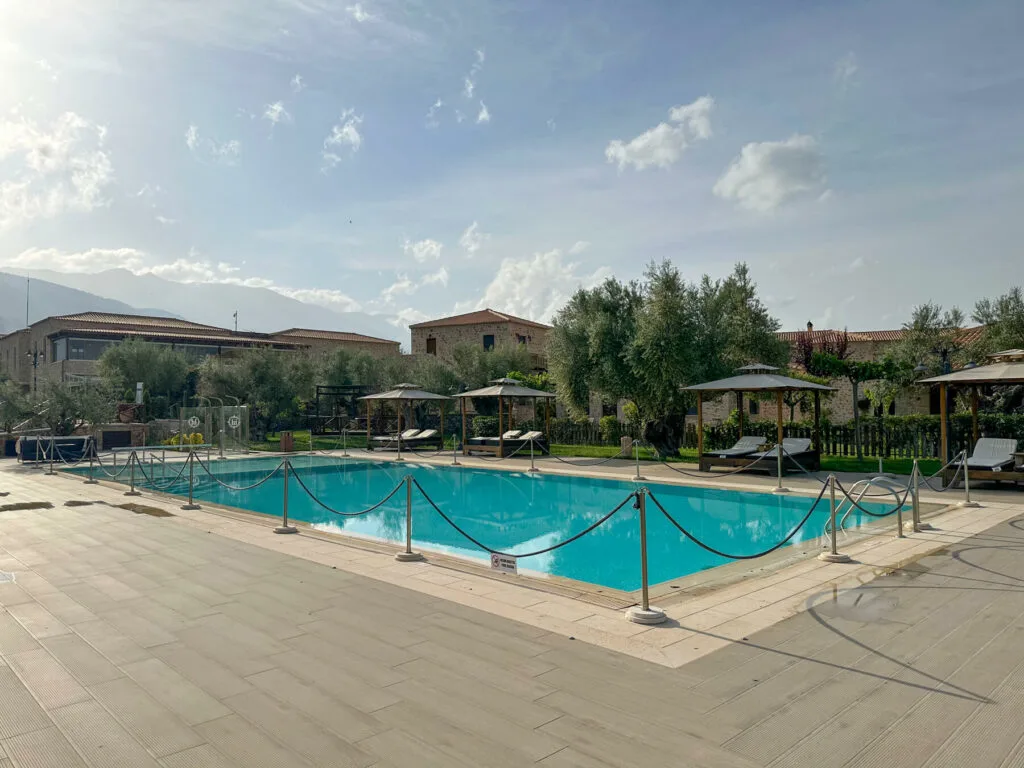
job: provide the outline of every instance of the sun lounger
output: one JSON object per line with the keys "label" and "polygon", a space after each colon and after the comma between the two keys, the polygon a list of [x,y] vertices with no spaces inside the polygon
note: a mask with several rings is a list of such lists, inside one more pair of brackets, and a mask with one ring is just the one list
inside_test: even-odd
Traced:
{"label": "sun lounger", "polygon": [[[799,454],[810,453],[812,440],[808,438],[784,438],[782,445],[784,458],[793,457],[799,457]],[[778,454],[778,445],[766,451],[753,453],[749,457],[756,459],[770,457],[776,457]]]}
{"label": "sun lounger", "polygon": [[751,435],[742,437],[731,448],[713,451],[709,451],[708,455],[720,458],[739,457],[748,456],[756,452],[767,440],[760,436]]}
{"label": "sun lounger", "polygon": [[407,439],[403,438],[403,446],[411,449],[424,446],[432,446],[441,444],[440,432],[436,429],[426,429],[413,437]]}
{"label": "sun lounger", "polygon": [[[497,446],[499,443],[499,437],[475,437],[469,439],[469,445],[488,445]],[[518,439],[522,433],[521,430],[509,430],[504,432],[501,438],[504,441],[514,441]]]}
{"label": "sun lounger", "polygon": [[404,430],[400,435],[382,435],[373,437],[373,442],[378,445],[389,446],[393,444],[396,446],[400,437],[403,444],[419,435],[421,430],[417,428]]}
{"label": "sun lounger", "polygon": [[967,459],[967,468],[976,470],[998,472],[1011,468],[1014,463],[1014,453],[1017,448],[1017,440],[1010,438],[980,438],[975,445],[972,453]]}

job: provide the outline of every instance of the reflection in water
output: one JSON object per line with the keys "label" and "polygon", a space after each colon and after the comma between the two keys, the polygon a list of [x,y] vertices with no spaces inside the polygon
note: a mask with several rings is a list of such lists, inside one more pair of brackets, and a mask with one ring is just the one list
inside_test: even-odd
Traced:
{"label": "reflection in water", "polygon": [[[506,472],[467,468],[391,464],[313,456],[294,456],[291,464],[310,491],[332,508],[350,513],[376,504],[410,473],[445,513],[472,535],[492,548],[512,552],[526,552],[549,546],[576,534],[612,510],[634,489],[631,483],[602,479]],[[757,552],[778,542],[799,522],[814,499],[799,497],[651,484],[661,502],[678,521],[711,546],[738,554]],[[628,504],[605,524],[572,544],[550,553],[520,561],[521,569],[575,579],[617,589],[632,590],[639,587],[639,535],[635,510]],[[403,488],[386,504],[366,516],[349,518],[333,515],[312,501],[294,480],[289,485],[289,516],[335,532],[399,542],[404,540],[406,494]],[[727,562],[687,541],[651,504],[648,509],[648,554],[651,583],[670,580]],[[415,489],[413,495],[413,536],[416,547],[479,559],[487,556],[441,519]],[[227,489],[198,470],[194,494],[197,499],[278,515],[282,512],[283,477],[279,474],[255,489],[241,492]],[[241,486],[255,483],[275,466],[279,459],[254,459],[214,464],[213,469],[224,483]],[[820,536],[829,511],[824,502],[794,539],[794,543]],[[188,485],[184,480],[170,491],[184,495]],[[861,524],[860,512],[853,513],[847,527]],[[869,505],[879,512],[885,505]]]}

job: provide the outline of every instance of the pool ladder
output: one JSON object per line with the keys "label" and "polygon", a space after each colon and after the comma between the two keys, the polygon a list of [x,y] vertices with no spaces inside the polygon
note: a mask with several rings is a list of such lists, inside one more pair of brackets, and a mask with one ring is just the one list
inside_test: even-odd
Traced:
{"label": "pool ladder", "polygon": [[[837,529],[844,532],[846,520],[855,508],[854,502],[859,504],[872,486],[882,488],[890,493],[898,503],[900,499],[899,492],[907,490],[894,479],[883,476],[870,477],[858,481],[851,486],[849,494],[854,497],[853,502],[845,496],[835,509],[837,517],[842,513]],[[826,536],[830,534],[830,517],[824,525],[823,534]]]}

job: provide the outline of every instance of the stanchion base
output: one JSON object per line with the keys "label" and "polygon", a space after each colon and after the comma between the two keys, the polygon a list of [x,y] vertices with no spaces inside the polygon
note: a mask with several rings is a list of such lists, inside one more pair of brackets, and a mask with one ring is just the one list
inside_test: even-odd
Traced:
{"label": "stanchion base", "polygon": [[651,606],[646,610],[639,606],[633,606],[626,610],[625,615],[626,620],[636,624],[653,625],[665,622],[667,618],[665,612],[660,609]]}
{"label": "stanchion base", "polygon": [[980,508],[982,505],[977,502],[971,501],[961,501],[956,504],[957,507],[962,508]]}
{"label": "stanchion base", "polygon": [[99,481],[95,479],[89,479],[85,481],[84,482],[83,480],[84,484],[90,484],[90,485],[99,483]]}
{"label": "stanchion base", "polygon": [[777,487],[772,490],[772,494],[782,494],[791,492],[789,488],[781,487]]}
{"label": "stanchion base", "polygon": [[197,504],[185,504],[180,506],[180,510],[191,511],[200,510],[201,506]]}
{"label": "stanchion base", "polygon": [[416,552],[406,552],[402,551],[395,554],[395,560],[401,562],[416,562],[425,560],[424,556],[420,553]]}
{"label": "stanchion base", "polygon": [[927,531],[936,530],[930,523],[924,522],[920,522],[918,525],[918,531]]}
{"label": "stanchion base", "polygon": [[539,473],[542,471],[538,468],[534,467],[527,469],[527,472],[532,473]]}
{"label": "stanchion base", "polygon": [[57,472],[48,470],[44,474],[47,476],[54,476],[58,474]]}
{"label": "stanchion base", "polygon": [[647,481],[648,479],[649,478],[639,475],[637,475],[632,478],[635,481]]}
{"label": "stanchion base", "polygon": [[274,534],[297,534],[298,530],[296,527],[288,525],[290,526],[279,526],[273,529]]}
{"label": "stanchion base", "polygon": [[122,495],[126,496],[130,496],[134,497],[143,495],[142,494],[142,493],[138,491],[127,491]]}
{"label": "stanchion base", "polygon": [[818,555],[818,559],[825,562],[841,564],[844,563],[851,563],[852,559],[848,555],[841,553],[822,552]]}

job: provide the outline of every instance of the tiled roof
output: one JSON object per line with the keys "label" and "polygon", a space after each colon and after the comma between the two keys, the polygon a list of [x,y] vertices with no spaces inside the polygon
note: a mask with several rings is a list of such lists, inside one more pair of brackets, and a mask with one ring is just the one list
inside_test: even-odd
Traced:
{"label": "tiled roof", "polygon": [[88,337],[110,337],[114,338],[137,337],[162,340],[195,342],[201,344],[244,346],[249,343],[261,346],[289,347],[294,346],[294,342],[273,339],[263,334],[243,333],[234,334],[229,331],[215,333],[155,328],[148,329],[127,327],[113,328],[102,328],[83,326],[61,329],[56,335],[79,334]]}
{"label": "tiled roof", "polygon": [[271,334],[275,338],[286,337],[290,339],[302,339],[328,341],[376,343],[394,345],[400,344],[393,340],[356,333],[336,331],[293,328]]}
{"label": "tiled roof", "polygon": [[[849,342],[896,342],[902,340],[907,333],[903,328],[893,330],[859,331],[847,331]],[[972,344],[980,339],[984,331],[984,325],[961,329],[957,335],[958,341],[963,344]],[[842,330],[833,329],[815,330],[811,331],[813,342],[818,342],[842,334]],[[786,331],[777,333],[777,338],[790,344],[797,343],[807,331]]]}
{"label": "tiled roof", "polygon": [[498,323],[513,322],[537,328],[549,329],[551,326],[497,311],[489,308],[458,315],[426,321],[410,325],[410,328],[422,328],[469,325],[487,323]]}
{"label": "tiled roof", "polygon": [[54,320],[79,322],[121,327],[128,326],[138,328],[169,328],[190,329],[200,331],[215,331],[230,334],[229,330],[225,328],[201,324],[177,318],[94,312],[87,312],[77,314],[56,316],[47,319]]}

